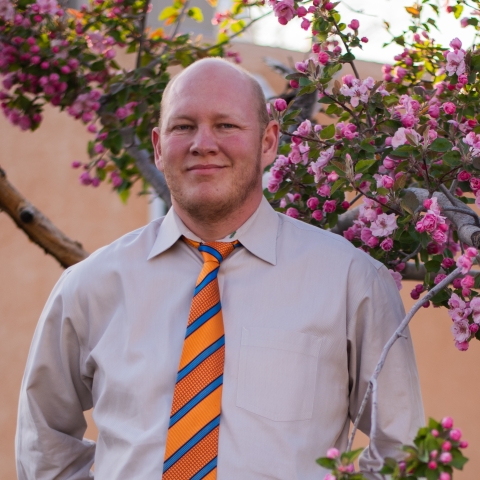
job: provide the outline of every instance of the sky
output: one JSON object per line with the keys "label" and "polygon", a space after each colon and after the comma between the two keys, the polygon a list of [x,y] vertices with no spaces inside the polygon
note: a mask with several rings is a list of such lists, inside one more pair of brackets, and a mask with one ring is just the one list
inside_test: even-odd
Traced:
{"label": "sky", "polygon": [[[365,44],[363,50],[356,49],[354,53],[358,59],[386,63],[393,63],[393,56],[403,49],[398,46],[383,47],[383,44],[391,38],[384,28],[384,19],[390,23],[392,32],[397,35],[402,32],[402,27],[408,24],[410,16],[406,11],[405,7],[414,5],[414,0],[342,0],[337,8],[342,17],[342,21],[347,23],[354,18],[358,19],[360,23],[359,35],[369,37],[369,42]],[[269,16],[255,23],[248,40],[258,44],[283,48],[300,51],[308,51],[310,43],[308,36],[299,26],[299,19],[294,19],[286,26],[281,26],[273,15]],[[453,15],[445,13],[445,0],[439,0],[439,5],[442,12],[441,16],[437,23],[439,31],[432,30],[431,36],[446,47],[453,38],[458,37],[466,46],[470,46],[474,37],[474,31],[472,27],[462,29]],[[429,8],[424,10],[428,17],[436,18]],[[464,11],[462,16],[468,13]]]}

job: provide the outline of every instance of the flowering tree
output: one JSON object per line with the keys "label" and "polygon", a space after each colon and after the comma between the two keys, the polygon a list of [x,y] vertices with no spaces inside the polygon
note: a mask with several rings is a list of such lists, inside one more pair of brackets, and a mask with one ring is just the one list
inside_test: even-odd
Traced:
{"label": "flowering tree", "polygon": [[[268,8],[284,26],[295,17],[302,18],[301,27],[313,35],[311,56],[287,76],[290,91],[269,103],[270,115],[280,123],[284,140],[270,174],[266,196],[280,212],[339,234],[387,266],[400,289],[402,277],[422,280],[410,294],[418,301],[386,345],[369,385],[363,404],[372,396],[372,437],[376,427],[377,380],[389,350],[418,309],[431,305],[448,307],[455,346],[465,352],[473,339],[480,339],[480,275],[473,269],[480,245],[480,220],[470,205],[480,206],[480,55],[475,45],[467,48],[455,37],[447,48],[435,42],[430,33],[435,24],[434,18],[424,18],[425,11],[434,17],[439,9],[433,1],[425,0],[408,8],[413,23],[393,40],[404,48],[391,65],[385,65],[383,82],[358,76],[353,52],[369,39],[360,35],[360,21],[343,22],[334,2],[324,1],[270,0]],[[169,195],[163,176],[153,167],[149,136],[169,76],[166,68],[177,63],[185,66],[207,55],[227,55],[238,61],[236,54],[224,50],[229,40],[255,21],[242,18],[246,9],[261,3],[235,2],[231,11],[214,16],[220,32],[217,44],[198,44],[187,35],[177,35],[177,27],[186,15],[201,21],[202,12],[181,0],[166,8],[159,17],[173,28],[167,36],[163,30],[147,31],[144,24],[149,8],[149,0],[97,0],[79,11],[62,12],[55,0],[0,0],[0,72],[3,76],[2,109],[12,123],[25,130],[38,128],[45,103],[59,107],[85,124],[93,138],[88,147],[90,161],[84,165],[74,161],[73,167],[81,169],[80,182],[94,187],[108,181],[124,201],[136,181],[152,186],[169,205]],[[467,445],[449,417],[420,430],[413,446],[405,447],[407,457],[401,463],[387,458],[381,474],[399,478],[450,479],[454,468],[462,468],[466,460],[460,451]],[[67,266],[87,255],[78,245],[61,236],[49,223],[50,237],[41,236],[36,226],[44,220],[0,175],[0,205],[29,235]],[[360,451],[349,451],[363,408],[356,420],[346,453],[331,450],[318,463],[331,470],[330,479],[361,479],[351,464]],[[465,16],[466,1],[458,0],[447,9],[466,28],[478,29],[479,0],[470,1],[470,16]],[[299,106],[304,98],[313,99],[332,121],[316,125]],[[137,55],[136,68],[126,72],[114,60],[118,47]],[[353,73],[339,76],[344,64],[349,64]],[[62,257],[55,248],[60,244],[67,255]]]}

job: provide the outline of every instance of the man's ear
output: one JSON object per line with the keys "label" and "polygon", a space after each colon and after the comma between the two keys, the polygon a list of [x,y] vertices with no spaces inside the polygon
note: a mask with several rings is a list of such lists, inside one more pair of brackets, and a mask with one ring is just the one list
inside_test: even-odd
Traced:
{"label": "man's ear", "polygon": [[279,137],[279,125],[277,121],[273,120],[270,121],[265,130],[262,140],[262,170],[264,169],[274,161],[276,157],[277,153]]}
{"label": "man's ear", "polygon": [[155,127],[152,131],[152,142],[154,149],[155,164],[158,170],[162,171],[163,173],[163,164],[161,152],[160,137],[160,132],[158,127]]}

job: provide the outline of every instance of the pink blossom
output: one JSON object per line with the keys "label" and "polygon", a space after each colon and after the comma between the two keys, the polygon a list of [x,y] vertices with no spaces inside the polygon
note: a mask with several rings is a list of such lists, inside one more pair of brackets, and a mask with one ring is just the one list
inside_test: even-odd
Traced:
{"label": "pink blossom", "polygon": [[473,258],[477,256],[478,255],[478,251],[477,249],[473,247],[470,247],[466,249],[465,253],[468,257]]}
{"label": "pink blossom", "polygon": [[469,345],[468,341],[460,342],[456,341],[455,343],[455,347],[460,351],[467,351],[469,347]]}
{"label": "pink blossom", "polygon": [[324,477],[324,480],[337,480],[337,477],[329,473]]}
{"label": "pink blossom", "polygon": [[461,267],[462,268],[461,272],[463,273],[461,274],[467,274],[470,270],[472,266],[472,262],[471,258],[467,255],[463,255],[458,258],[458,259],[456,263],[457,267]]}
{"label": "pink blossom", "polygon": [[464,61],[465,53],[463,50],[455,50],[452,52],[448,52],[446,58],[447,62],[446,69],[450,76],[455,74],[460,75],[465,73],[466,69],[465,60]]}
{"label": "pink blossom", "polygon": [[[469,24],[468,21],[469,23],[469,19],[468,17],[464,17],[460,20],[460,24],[462,28],[466,28]],[[441,480],[443,480],[442,478]]]}
{"label": "pink blossom", "polygon": [[53,15],[57,12],[58,8],[59,8],[56,0],[36,0],[36,5],[38,5],[40,14],[46,14]]}
{"label": "pink blossom", "polygon": [[8,22],[13,20],[15,16],[15,11],[12,3],[11,0],[0,0],[0,17],[3,17],[4,20]]}
{"label": "pink blossom", "polygon": [[389,237],[388,237],[381,242],[380,247],[385,251],[390,251],[393,247],[393,239]]}
{"label": "pink blossom", "polygon": [[437,467],[438,466],[436,462],[434,461],[429,461],[427,465],[430,470],[435,470]]}
{"label": "pink blossom", "polygon": [[447,258],[444,258],[441,264],[441,265],[443,268],[448,269],[455,265],[455,261],[451,258],[445,257]]}
{"label": "pink blossom", "polygon": [[[276,3],[273,8],[275,16],[278,17],[279,23],[284,24],[288,23],[295,15],[295,8],[293,0],[281,0]],[[282,21],[279,20],[282,19]]]}
{"label": "pink blossom", "polygon": [[317,190],[317,192],[320,196],[329,198],[331,190],[331,186],[327,184],[322,184]]}
{"label": "pink blossom", "polygon": [[446,275],[444,274],[437,274],[434,280],[434,284],[437,285],[446,278]]}
{"label": "pink blossom", "polygon": [[438,105],[436,104],[432,104],[428,109],[428,114],[433,118],[438,118],[440,115],[440,109]]}
{"label": "pink blossom", "polygon": [[446,472],[442,472],[441,474],[440,472],[439,480],[451,480],[451,478],[450,474]]}
{"label": "pink blossom", "polygon": [[479,298],[478,296],[473,298],[470,302],[470,308],[472,309],[473,313],[473,319],[476,324],[480,324],[480,296]]}
{"label": "pink blossom", "polygon": [[384,175],[382,178],[383,187],[389,189],[391,189],[392,188],[394,184],[394,180],[389,176],[388,175]]}
{"label": "pink blossom", "polygon": [[457,177],[459,181],[466,181],[470,180],[471,176],[472,175],[468,172],[464,170],[461,170],[457,176]]}
{"label": "pink blossom", "polygon": [[366,245],[372,236],[372,233],[370,229],[366,227],[365,227],[361,229],[360,236],[360,238]]}
{"label": "pink blossom", "polygon": [[466,341],[470,338],[471,333],[470,333],[468,320],[463,319],[458,321],[454,321],[451,327],[451,330],[454,337],[455,341],[460,342],[460,343]]}
{"label": "pink blossom", "polygon": [[385,213],[378,215],[377,219],[371,224],[372,234],[377,237],[385,236],[389,236],[397,227],[396,219],[395,214],[386,214]]}
{"label": "pink blossom", "polygon": [[442,107],[445,113],[449,115],[454,114],[456,110],[456,106],[451,102],[447,102],[443,104]]}
{"label": "pink blossom", "polygon": [[314,210],[318,207],[319,203],[319,199],[315,197],[310,197],[306,202],[309,209]]}
{"label": "pink blossom", "polygon": [[305,7],[301,6],[299,6],[296,11],[296,13],[298,17],[304,17],[307,13],[307,9]]}
{"label": "pink blossom", "polygon": [[295,65],[295,69],[300,72],[304,74],[307,70],[308,66],[308,61],[304,61],[306,62],[296,62]]}
{"label": "pink blossom", "polygon": [[340,93],[350,98],[350,103],[354,108],[358,106],[360,101],[365,103],[368,100],[369,92],[373,87],[375,83],[374,79],[371,77],[369,77],[362,82],[361,80],[355,78],[351,75],[347,75],[342,78],[343,84],[340,89]]}
{"label": "pink blossom", "polygon": [[402,282],[402,277],[400,273],[389,269],[389,271],[395,282],[398,290],[400,290],[402,289],[402,285],[401,280]]}
{"label": "pink blossom", "polygon": [[323,206],[323,211],[324,209],[325,213],[333,213],[336,209],[336,201],[334,200],[326,200]]}
{"label": "pink blossom", "polygon": [[312,218],[313,218],[318,221],[321,221],[323,218],[323,214],[321,210],[316,210],[312,212]]}
{"label": "pink blossom", "polygon": [[311,167],[314,173],[315,177],[315,182],[319,182],[320,179],[323,172],[323,169],[334,156],[334,148],[333,146],[320,152],[320,155],[316,161],[311,164]]}
{"label": "pink blossom", "polygon": [[312,125],[310,121],[308,120],[304,120],[299,126],[295,132],[293,132],[294,135],[298,135],[303,137],[307,136],[311,133]]}
{"label": "pink blossom", "polygon": [[325,65],[327,64],[330,58],[328,54],[326,52],[322,51],[320,53],[319,51],[318,57],[317,57],[320,64]]}
{"label": "pink blossom", "polygon": [[277,111],[281,112],[287,109],[287,103],[284,99],[280,98],[277,98],[274,103],[274,107]]}
{"label": "pink blossom", "polygon": [[297,209],[292,207],[290,208],[288,208],[286,212],[286,215],[296,219],[299,217],[299,213]]}
{"label": "pink blossom", "polygon": [[442,447],[441,447],[443,451],[450,451],[452,447],[451,442],[447,441],[445,441],[442,445]]}
{"label": "pink blossom", "polygon": [[462,45],[461,39],[455,38],[449,43],[450,47],[456,50],[457,50],[461,49]]}
{"label": "pink blossom", "polygon": [[465,277],[461,279],[461,286],[464,288],[471,289],[474,285],[474,278],[470,275],[465,275]]}

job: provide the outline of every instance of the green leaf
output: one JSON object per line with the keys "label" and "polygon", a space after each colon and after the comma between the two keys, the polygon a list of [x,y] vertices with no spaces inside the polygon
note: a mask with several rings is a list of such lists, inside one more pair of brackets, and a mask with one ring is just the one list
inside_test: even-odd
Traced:
{"label": "green leaf", "polygon": [[442,157],[443,162],[451,166],[457,166],[458,162],[461,160],[461,156],[459,152],[455,150],[445,153]]}
{"label": "green leaf", "polygon": [[427,271],[428,272],[435,272],[435,273],[439,271],[441,266],[441,262],[432,260],[429,261],[424,264]]}
{"label": "green leaf", "polygon": [[297,95],[300,96],[305,94],[309,94],[314,92],[316,89],[317,88],[315,84],[311,84],[304,87],[299,91]]}
{"label": "green leaf", "polygon": [[341,178],[337,179],[331,188],[330,195],[333,195],[334,192],[343,185],[345,184],[345,179]]}
{"label": "green leaf", "polygon": [[360,147],[364,150],[371,153],[375,153],[375,149],[376,150],[374,145],[370,144],[370,142],[368,139],[364,139],[360,144]]}
{"label": "green leaf", "polygon": [[[203,22],[204,19],[202,11],[199,7],[192,7],[187,11],[187,15],[197,22]],[[243,27],[240,27],[240,31],[241,29]],[[233,24],[232,29],[234,32],[233,28]]]}
{"label": "green leaf", "polygon": [[459,19],[463,11],[463,5],[456,5],[454,8],[454,15],[455,19]]}
{"label": "green leaf", "polygon": [[466,462],[468,462],[468,459],[462,455],[462,453],[457,449],[453,449],[451,452],[453,457],[451,462],[450,463],[451,466],[457,469],[462,470]]}
{"label": "green leaf", "polygon": [[446,152],[452,149],[452,143],[448,140],[444,138],[436,138],[432,143],[430,146],[430,150],[437,152]]}
{"label": "green leaf", "polygon": [[383,100],[384,105],[388,107],[397,103],[398,103],[398,97],[395,95],[389,95],[384,97],[383,98],[382,102]]}
{"label": "green leaf", "polygon": [[356,164],[355,168],[355,172],[358,173],[363,173],[367,171],[370,167],[376,163],[377,163],[377,161],[373,159],[368,159],[366,160],[361,160]]}
{"label": "green leaf", "polygon": [[336,103],[334,101],[334,100],[328,97],[324,96],[318,100],[318,103],[324,104],[328,104],[328,105]]}
{"label": "green leaf", "polygon": [[408,158],[413,151],[414,151],[414,147],[409,145],[402,145],[396,149],[391,152],[390,155],[404,158]]}
{"label": "green leaf", "polygon": [[325,113],[329,115],[336,114],[338,111],[339,109],[341,112],[340,106],[339,108],[336,104],[332,104],[328,106],[325,112]]}
{"label": "green leaf", "polygon": [[123,203],[126,204],[130,194],[130,190],[131,189],[127,188],[120,191],[119,189],[118,193],[120,198]]}
{"label": "green leaf", "polygon": [[320,138],[325,140],[326,139],[332,139],[335,134],[335,126],[336,125],[332,124],[323,129],[320,133]]}
{"label": "green leaf", "polygon": [[172,6],[168,6],[163,9],[159,15],[158,19],[161,21],[162,21],[174,15],[177,15],[179,10]]}
{"label": "green leaf", "polygon": [[316,460],[316,464],[317,463],[321,466],[329,470],[333,470],[336,466],[336,460],[334,459],[330,459],[326,457],[321,457]]}
{"label": "green leaf", "polygon": [[297,116],[301,111],[302,110],[298,109],[290,112],[283,117],[283,123],[295,119]]}
{"label": "green leaf", "polygon": [[349,463],[353,463],[360,455],[363,452],[364,448],[358,448],[360,449],[353,450],[349,452],[345,452],[341,454],[341,460],[347,460]]}
{"label": "green leaf", "polygon": [[339,62],[342,63],[349,63],[354,61],[355,60],[355,56],[351,53],[350,52],[343,55],[339,58]]}

